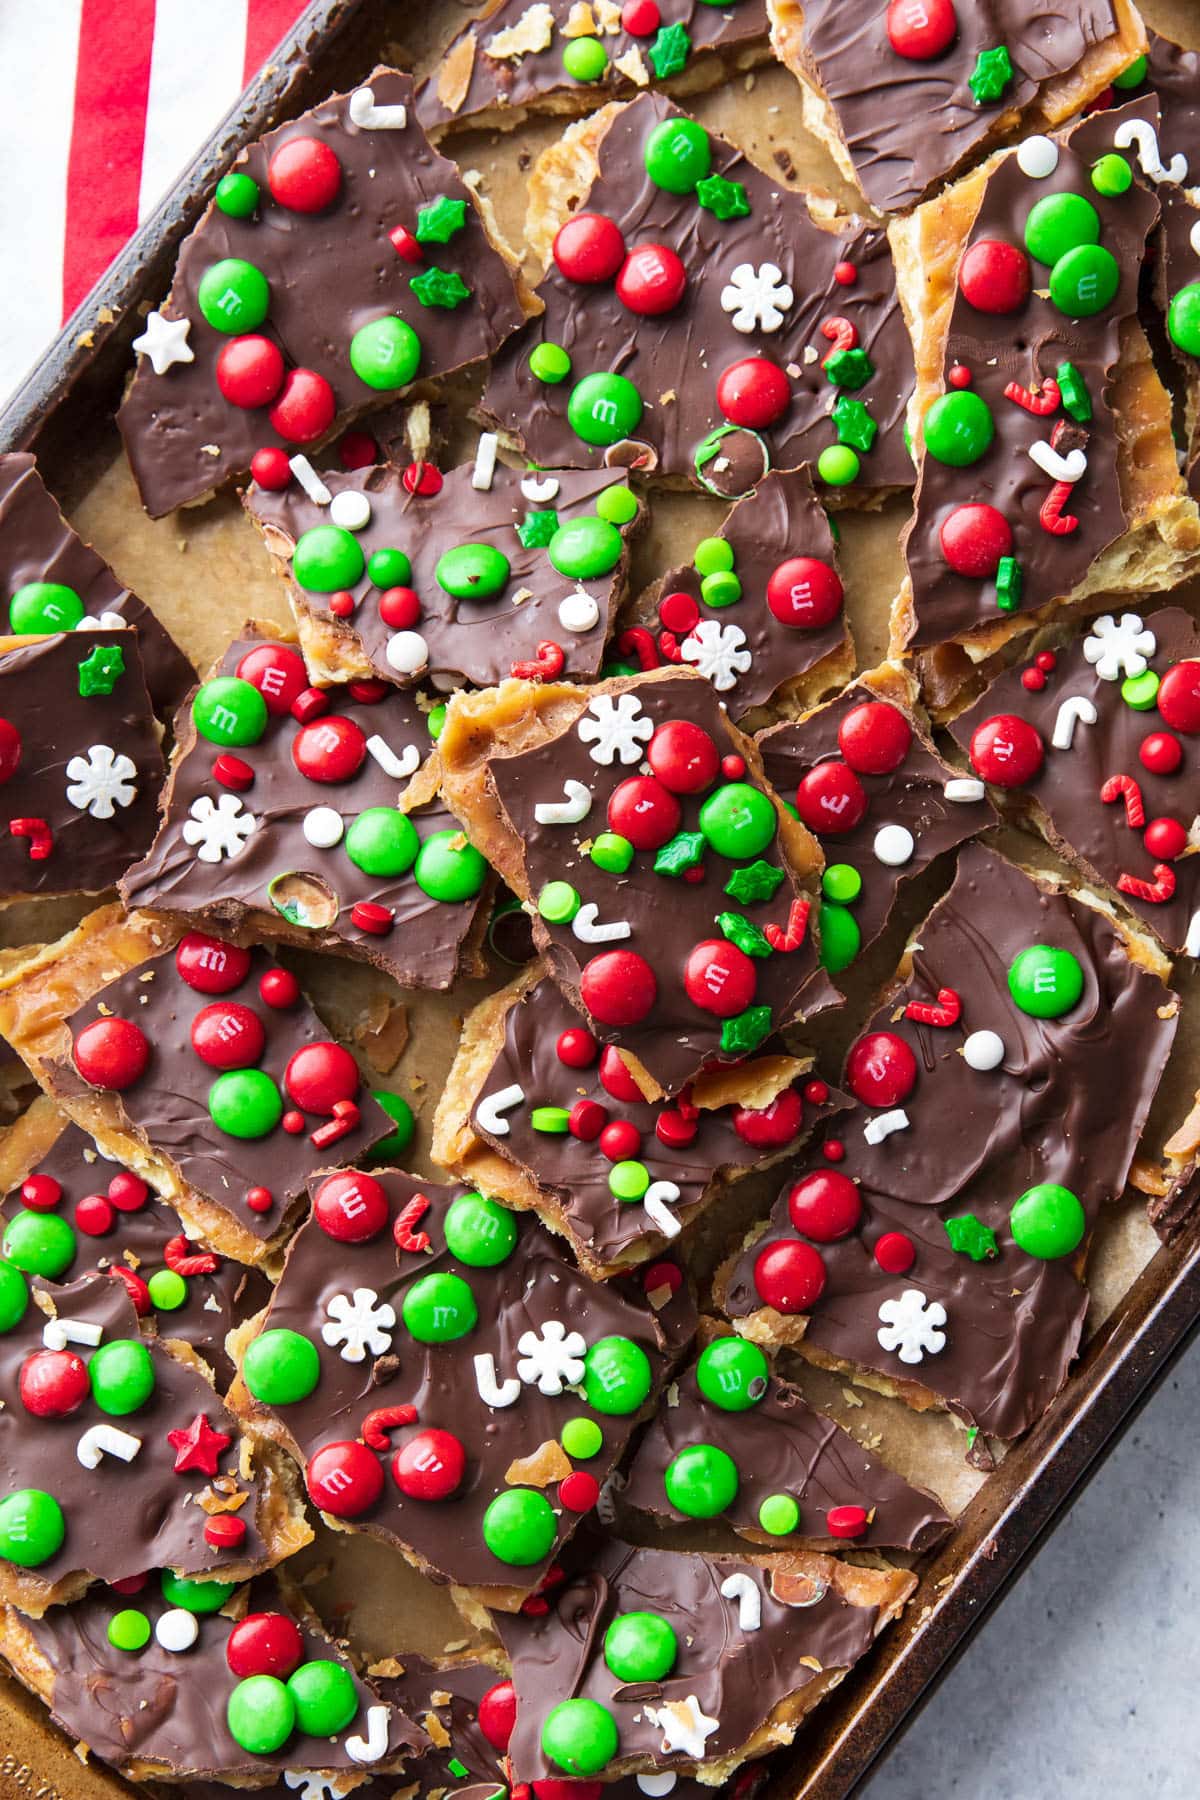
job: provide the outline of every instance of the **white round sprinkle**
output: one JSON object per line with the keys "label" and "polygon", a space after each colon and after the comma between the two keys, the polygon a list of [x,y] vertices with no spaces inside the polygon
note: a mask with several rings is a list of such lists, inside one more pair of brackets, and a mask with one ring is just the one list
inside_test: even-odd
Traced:
{"label": "white round sprinkle", "polygon": [[1024,140],[1017,150],[1017,162],[1022,172],[1030,178],[1040,180],[1049,177],[1057,167],[1059,159],[1059,150],[1050,138],[1042,135],[1035,135]]}
{"label": "white round sprinkle", "polygon": [[372,511],[370,500],[365,493],[352,489],[347,489],[334,495],[331,502],[329,515],[332,523],[349,531],[360,531],[370,522]]}
{"label": "white round sprinkle", "polygon": [[344,832],[344,820],[336,809],[326,806],[315,806],[306,813],[303,822],[303,832],[308,843],[314,847],[322,849],[332,848],[340,842]]}
{"label": "white round sprinkle", "polygon": [[915,841],[911,832],[903,825],[892,824],[882,827],[876,834],[873,846],[874,854],[878,861],[888,867],[901,867],[911,860],[915,847]]}
{"label": "white round sprinkle", "polygon": [[637,1775],[636,1779],[638,1787],[642,1793],[654,1797],[664,1796],[673,1790],[677,1782],[677,1775],[672,1770],[659,1773],[645,1773]]}
{"label": "white round sprinkle", "polygon": [[598,603],[584,589],[580,588],[568,595],[560,604],[558,611],[559,623],[564,630],[576,633],[584,633],[594,628],[600,617]]}
{"label": "white round sprinkle", "polygon": [[155,1637],[160,1646],[169,1652],[180,1653],[190,1649],[196,1641],[199,1633],[198,1618],[185,1608],[171,1608],[159,1616],[155,1628]]}
{"label": "white round sprinkle", "polygon": [[386,654],[389,666],[400,674],[415,674],[428,665],[429,656],[427,643],[421,634],[411,631],[401,631],[392,636],[387,643]]}
{"label": "white round sprinkle", "polygon": [[988,1072],[1000,1066],[1005,1056],[1005,1046],[1001,1037],[991,1030],[979,1030],[968,1035],[963,1046],[963,1056],[969,1067],[980,1072]]}

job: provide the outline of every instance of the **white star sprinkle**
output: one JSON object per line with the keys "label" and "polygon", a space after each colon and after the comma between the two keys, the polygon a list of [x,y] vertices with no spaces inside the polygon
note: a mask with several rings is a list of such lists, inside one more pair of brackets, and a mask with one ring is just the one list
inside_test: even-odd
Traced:
{"label": "white star sprinkle", "polygon": [[132,349],[139,354],[149,356],[155,375],[162,375],[175,363],[193,363],[194,353],[188,342],[190,323],[188,319],[167,320],[160,311],[151,311],[147,316],[143,333],[133,341]]}

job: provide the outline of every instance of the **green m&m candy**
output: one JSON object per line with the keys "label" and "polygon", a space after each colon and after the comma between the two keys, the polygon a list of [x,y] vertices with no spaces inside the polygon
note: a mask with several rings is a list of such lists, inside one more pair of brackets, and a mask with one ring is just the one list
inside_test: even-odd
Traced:
{"label": "green m&m candy", "polygon": [[514,1487],[496,1496],[488,1506],[482,1522],[482,1534],[487,1548],[498,1560],[511,1566],[528,1567],[540,1561],[552,1550],[557,1534],[557,1518],[549,1501],[541,1492],[528,1488]]}
{"label": "green m&m candy", "polygon": [[421,846],[414,868],[414,876],[418,885],[430,898],[443,903],[455,903],[469,900],[480,892],[487,877],[487,864],[481,853],[465,839],[461,829],[446,829],[430,835]]}
{"label": "green m&m candy", "polygon": [[110,1619],[107,1629],[108,1640],[115,1648],[129,1652],[135,1652],[148,1644],[151,1634],[151,1623],[146,1614],[138,1609],[122,1609]]}
{"label": "green m&m candy", "polygon": [[570,1776],[578,1778],[593,1776],[604,1769],[618,1751],[618,1731],[616,1722],[609,1709],[597,1701],[584,1697],[563,1701],[550,1711],[542,1725],[541,1748],[547,1759]]}
{"label": "green m&m candy", "polygon": [[574,80],[581,83],[591,83],[600,80],[609,64],[608,52],[599,38],[588,36],[583,36],[569,41],[563,52],[563,66],[566,73]]}
{"label": "green m&m candy", "polygon": [[358,1709],[358,1698],[353,1679],[347,1668],[331,1660],[315,1659],[301,1664],[287,1680],[286,1687],[294,1702],[296,1727],[305,1734],[316,1737],[332,1737],[350,1723]]}
{"label": "green m&m candy", "polygon": [[1059,1018],[1077,1004],[1083,993],[1084,973],[1078,959],[1069,951],[1045,945],[1034,945],[1019,953],[1010,966],[1008,973],[1008,984],[1011,997],[1020,1011],[1036,1018]]}
{"label": "green m&m candy", "polygon": [[387,1163],[402,1155],[411,1142],[415,1132],[415,1118],[411,1107],[402,1096],[382,1090],[372,1090],[371,1096],[387,1115],[393,1125],[393,1130],[370,1150],[369,1161],[377,1163]]}
{"label": "green m&m candy", "polygon": [[237,1584],[214,1579],[208,1580],[178,1576],[169,1570],[162,1570],[160,1577],[162,1595],[172,1607],[177,1607],[197,1615],[207,1615],[217,1613],[235,1591]]}
{"label": "green m&m candy", "polygon": [[849,966],[858,954],[861,946],[861,933],[857,923],[847,906],[823,900],[819,908],[818,924],[820,940],[820,963],[828,972],[835,974]]}
{"label": "green m&m candy", "polygon": [[617,526],[598,516],[585,516],[568,521],[557,530],[547,546],[547,555],[553,567],[568,579],[585,580],[599,578],[609,573],[619,562],[625,546]]}
{"label": "green m&m candy", "polygon": [[666,1677],[674,1665],[678,1654],[678,1638],[669,1621],[654,1613],[638,1611],[617,1616],[607,1630],[604,1641],[604,1659],[611,1673],[621,1682],[659,1681]]}
{"label": "green m&m candy", "polygon": [[100,1410],[111,1416],[125,1416],[136,1411],[150,1398],[155,1386],[153,1362],[145,1344],[139,1339],[116,1339],[100,1344],[88,1363],[88,1376],[93,1400]]}
{"label": "green m&m candy", "polygon": [[248,1677],[237,1684],[229,1695],[226,1711],[226,1721],[230,1734],[242,1748],[255,1755],[269,1755],[280,1749],[291,1735],[296,1723],[295,1701],[285,1684],[273,1676],[262,1674]]}
{"label": "green m&m candy", "polygon": [[226,258],[217,262],[206,271],[198,285],[197,300],[206,322],[216,330],[233,336],[252,331],[266,319],[270,303],[270,291],[267,279],[259,269],[243,258]]}
{"label": "green m&m candy", "polygon": [[593,1420],[580,1416],[570,1420],[563,1426],[560,1436],[563,1448],[570,1457],[577,1460],[588,1460],[599,1452],[603,1445],[603,1434],[598,1424]]}
{"label": "green m&m candy", "polygon": [[1094,246],[1100,242],[1101,226],[1099,214],[1091,201],[1074,192],[1047,196],[1036,202],[1027,216],[1024,233],[1025,246],[1029,253],[1040,262],[1052,266],[1070,252],[1082,246]]}
{"label": "green m&m candy", "polygon": [[1144,53],[1138,57],[1123,71],[1112,78],[1112,86],[1122,90],[1131,89],[1139,85],[1146,77],[1149,60]]}
{"label": "green m&m candy", "polygon": [[1091,173],[1092,183],[1097,192],[1107,197],[1115,197],[1127,192],[1133,181],[1132,171],[1128,160],[1119,154],[1111,153],[1099,158],[1093,165]]}
{"label": "green m&m candy", "polygon": [[496,548],[486,543],[464,543],[444,553],[435,567],[435,577],[440,587],[453,597],[461,599],[489,599],[500,593],[508,582],[511,570],[508,558]]}
{"label": "green m&m candy", "polygon": [[29,1304],[29,1292],[24,1276],[19,1268],[9,1261],[0,1261],[0,1334],[12,1330],[24,1316]]}
{"label": "green m&m candy", "polygon": [[554,880],[545,884],[539,892],[537,906],[539,915],[549,923],[562,924],[569,923],[578,912],[582,903],[578,892],[568,881]]}
{"label": "green m&m candy", "polygon": [[734,604],[741,598],[743,590],[740,578],[731,571],[715,571],[704,576],[701,582],[701,598],[707,606],[718,608]]}
{"label": "green m&m candy", "polygon": [[556,385],[564,381],[571,371],[571,359],[564,347],[551,342],[545,342],[535,347],[529,358],[530,371],[536,380],[548,385]]}
{"label": "green m&m candy", "polygon": [[650,1173],[645,1164],[637,1160],[630,1159],[616,1162],[609,1171],[608,1184],[615,1198],[627,1203],[641,1200],[650,1187]]}
{"label": "green m&m candy", "polygon": [[937,461],[955,467],[965,467],[977,462],[988,450],[994,440],[995,426],[990,408],[980,396],[970,390],[947,392],[934,401],[925,414],[923,428],[926,451]]}
{"label": "green m&m candy", "polygon": [[718,1339],[706,1347],[697,1361],[696,1374],[697,1384],[705,1398],[724,1411],[736,1412],[745,1411],[757,1404],[766,1394],[770,1371],[766,1357],[757,1345],[743,1338],[732,1336]]}
{"label": "green m&m candy", "polygon": [[724,1511],[736,1496],[739,1484],[737,1468],[731,1457],[719,1447],[706,1444],[695,1444],[686,1447],[675,1456],[665,1471],[664,1482],[667,1497],[676,1510],[691,1518],[712,1518]]}
{"label": "green m&m candy", "polygon": [[253,178],[244,172],[227,173],[217,184],[214,196],[216,206],[225,216],[240,219],[248,218],[256,211],[259,201],[259,185]]}
{"label": "green m&m candy", "polygon": [[634,857],[634,847],[630,840],[619,834],[610,832],[601,832],[592,843],[589,852],[590,859],[596,866],[610,873],[620,874],[629,869]]}
{"label": "green m&m candy", "polygon": [[269,1406],[291,1404],[306,1398],[317,1386],[320,1375],[319,1353],[311,1340],[302,1334],[286,1328],[271,1328],[264,1331],[249,1344],[243,1359],[243,1378],[249,1391],[254,1398]]}
{"label": "green m&m candy", "polygon": [[821,479],[831,486],[848,486],[856,480],[861,470],[861,460],[856,451],[848,445],[837,444],[826,447],[818,456],[817,471]]}
{"label": "green m&m candy", "polygon": [[402,1305],[403,1322],[410,1333],[418,1342],[433,1344],[455,1341],[467,1335],[477,1324],[478,1311],[472,1290],[464,1278],[452,1273],[440,1272],[426,1275],[417,1280],[405,1295]]}
{"label": "green m&m candy", "polygon": [[719,855],[738,860],[756,857],[773,841],[778,821],[773,804],[760,790],[744,782],[729,782],[718,788],[704,801],[699,814],[700,829],[709,846]]}
{"label": "green m&m candy", "polygon": [[1068,1256],[1078,1247],[1086,1232],[1086,1217],[1081,1202],[1071,1190],[1054,1183],[1039,1183],[1027,1190],[1015,1203],[1010,1214],[1010,1227],[1014,1241],[1025,1254],[1045,1261]]}
{"label": "green m&m candy", "polygon": [[772,1536],[784,1536],[795,1530],[799,1522],[800,1512],[798,1504],[790,1495],[772,1494],[765,1498],[759,1507],[758,1520],[760,1528]]}
{"label": "green m&m candy", "polygon": [[353,371],[366,386],[376,390],[393,390],[407,385],[416,376],[421,354],[421,343],[416,331],[404,320],[391,315],[369,322],[354,333],[349,346],[349,358]]}
{"label": "green m&m candy", "polygon": [[36,1567],[53,1557],[62,1545],[66,1532],[64,1515],[57,1499],[46,1491],[30,1488],[13,1492],[0,1501],[0,1558],[24,1567]]}
{"label": "green m&m candy", "polygon": [[420,849],[420,840],[410,818],[394,807],[378,806],[368,808],[355,819],[346,832],[344,848],[352,863],[366,874],[379,877],[400,875],[411,867]]}
{"label": "green m&m candy", "polygon": [[573,431],[585,442],[599,446],[610,446],[631,435],[641,421],[644,403],[637,388],[623,375],[608,373],[593,373],[582,378],[572,389],[567,406],[568,421]]}
{"label": "green m&m candy", "polygon": [[444,726],[447,710],[445,702],[432,708],[426,717],[426,722],[431,738],[436,741],[439,737]]}
{"label": "green m&m candy", "polygon": [[1101,245],[1084,245],[1060,258],[1051,271],[1049,287],[1051,300],[1059,310],[1069,317],[1087,317],[1103,311],[1114,299],[1120,283],[1120,269],[1113,254]]}
{"label": "green m&m candy", "polygon": [[459,1261],[471,1267],[494,1267],[505,1263],[516,1247],[518,1228],[513,1214],[494,1200],[477,1192],[457,1196],[446,1212],[443,1228],[446,1246]]}
{"label": "green m&m candy", "polygon": [[612,1416],[626,1415],[636,1411],[648,1396],[653,1381],[649,1359],[639,1345],[624,1336],[614,1335],[600,1339],[587,1350],[585,1357],[584,1391],[587,1402],[597,1412]]}
{"label": "green m&m candy", "polygon": [[268,1135],[280,1121],[284,1108],[281,1093],[273,1078],[264,1071],[251,1068],[223,1072],[213,1083],[208,1094],[208,1108],[214,1124],[225,1134],[244,1140],[254,1140]]}
{"label": "green m&m candy", "polygon": [[22,586],[12,596],[9,609],[10,627],[14,633],[21,634],[74,630],[84,615],[85,609],[82,600],[75,590],[63,584],[35,580]]}
{"label": "green m&m candy", "polygon": [[1187,354],[1200,356],[1200,282],[1194,282],[1181,289],[1171,300],[1168,312],[1168,332],[1173,343]]}
{"label": "green m&m candy", "polygon": [[852,865],[837,863],[827,865],[822,876],[822,892],[827,899],[842,905],[853,904],[861,895],[863,883],[861,875]]}
{"label": "green m&m candy", "polygon": [[382,590],[397,586],[409,585],[412,579],[412,566],[408,555],[396,547],[382,547],[371,554],[367,562],[366,571],[371,582]]}
{"label": "green m&m candy", "polygon": [[681,195],[693,192],[698,182],[710,173],[712,159],[711,144],[707,131],[695,121],[683,116],[665,120],[652,130],[645,143],[644,160],[647,173],[654,185],[674,194]]}
{"label": "green m&m candy", "polygon": [[1124,677],[1121,684],[1121,696],[1124,703],[1135,711],[1147,711],[1155,706],[1160,685],[1160,678],[1156,671],[1147,668],[1140,675]]}
{"label": "green m&m candy", "polygon": [[362,577],[365,567],[363,550],[353,533],[337,524],[318,525],[301,534],[296,544],[292,560],[292,574],[299,586],[311,592],[330,593],[352,588]]}
{"label": "green m&m candy", "polygon": [[[0,1251],[8,1264],[15,1265],[15,1270],[56,1280],[69,1267],[75,1255],[77,1243],[75,1232],[66,1219],[55,1213],[42,1213],[22,1209],[14,1214],[6,1225]],[[12,1322],[24,1314],[24,1305]],[[10,1291],[15,1298],[15,1291],[10,1284]]]}
{"label": "green m&m candy", "polygon": [[268,709],[264,696],[253,684],[237,676],[220,676],[201,684],[192,702],[192,719],[199,734],[208,741],[223,747],[242,747],[256,744],[265,732],[268,720]]}
{"label": "green m&m candy", "polygon": [[617,526],[630,523],[638,514],[638,501],[632,491],[625,484],[617,484],[602,491],[597,497],[595,503],[596,513],[603,519]]}
{"label": "green m&m candy", "polygon": [[693,559],[693,567],[702,577],[716,573],[731,572],[735,565],[735,556],[732,545],[725,538],[711,537],[701,541],[696,547]]}
{"label": "green m&m candy", "polygon": [[166,1268],[155,1271],[150,1277],[147,1285],[151,1303],[158,1311],[175,1311],[184,1304],[188,1295],[188,1284],[185,1278],[172,1269]]}

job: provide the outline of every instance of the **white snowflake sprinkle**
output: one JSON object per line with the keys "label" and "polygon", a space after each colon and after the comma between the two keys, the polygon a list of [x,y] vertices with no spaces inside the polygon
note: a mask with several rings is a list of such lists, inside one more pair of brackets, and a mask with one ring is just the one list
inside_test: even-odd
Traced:
{"label": "white snowflake sprinkle", "polygon": [[683,660],[696,666],[699,672],[709,679],[718,692],[725,692],[736,686],[738,676],[751,668],[752,653],[742,647],[746,642],[746,633],[736,625],[722,625],[718,620],[706,619],[699,623],[681,645],[680,652]]}
{"label": "white snowflake sprinkle", "polygon": [[903,1291],[899,1297],[884,1300],[877,1311],[882,1328],[877,1332],[877,1340],[884,1350],[897,1352],[900,1362],[911,1365],[920,1363],[926,1355],[938,1354],[946,1345],[945,1331],[938,1329],[947,1323],[946,1309],[939,1301],[929,1302],[919,1289],[911,1288]]}
{"label": "white snowflake sprinkle", "polygon": [[617,759],[624,765],[636,764],[641,758],[643,745],[653,736],[653,724],[650,718],[643,715],[641,703],[635,694],[625,692],[618,696],[598,695],[590,701],[586,712],[577,725],[578,738],[590,745],[590,757],[598,764],[610,765]]}
{"label": "white snowflake sprinkle", "polygon": [[694,1759],[704,1758],[706,1741],[719,1727],[719,1720],[704,1714],[694,1693],[682,1701],[669,1701],[658,1707],[646,1705],[644,1709],[646,1715],[663,1733],[662,1749],[664,1754],[680,1751]]}
{"label": "white snowflake sprinkle", "polygon": [[770,262],[765,262],[757,267],[748,262],[737,265],[731,272],[728,285],[721,291],[722,310],[732,315],[731,322],[735,330],[748,335],[758,327],[767,333],[776,331],[783,324],[786,311],[794,301],[793,289],[782,277],[781,268]]}
{"label": "white snowflake sprinkle", "polygon": [[207,795],[198,796],[192,803],[189,819],[183,823],[182,834],[185,842],[197,848],[198,859],[207,863],[215,863],[236,857],[257,826],[257,818],[243,810],[242,801],[237,795],[225,793],[215,802]]}
{"label": "white snowflake sprinkle", "polygon": [[286,1770],[284,1774],[284,1782],[289,1789],[298,1790],[300,1800],[341,1800],[341,1793],[334,1777],[300,1770]]}
{"label": "white snowflake sprinkle", "polygon": [[568,1330],[560,1320],[551,1318],[544,1323],[538,1332],[530,1330],[523,1333],[516,1344],[521,1358],[517,1366],[518,1377],[527,1385],[536,1385],[544,1395],[559,1395],[565,1386],[578,1383],[584,1374],[585,1339],[577,1332]]}
{"label": "white snowflake sprinkle", "polygon": [[84,756],[74,755],[65,766],[69,781],[65,795],[72,806],[98,819],[110,819],[116,806],[127,809],[136,797],[137,767],[130,758],[105,744],[91,746]]}
{"label": "white snowflake sprinkle", "polygon": [[160,311],[151,311],[147,316],[143,333],[133,340],[132,348],[137,354],[149,356],[155,375],[162,375],[176,363],[193,363],[194,353],[188,342],[190,320],[167,320]]}
{"label": "white snowflake sprinkle", "polygon": [[339,1346],[342,1359],[351,1363],[363,1362],[368,1352],[373,1356],[385,1353],[391,1346],[391,1332],[396,1323],[396,1313],[389,1303],[381,1303],[375,1290],[359,1286],[350,1297],[343,1293],[334,1294],[325,1307],[330,1319],[320,1328],[323,1341],[331,1347]]}
{"label": "white snowflake sprinkle", "polygon": [[1148,660],[1156,651],[1155,633],[1145,628],[1139,615],[1124,613],[1118,623],[1111,614],[1093,620],[1092,632],[1084,640],[1083,649],[1086,662],[1095,665],[1097,676],[1109,682],[1142,674],[1148,666]]}

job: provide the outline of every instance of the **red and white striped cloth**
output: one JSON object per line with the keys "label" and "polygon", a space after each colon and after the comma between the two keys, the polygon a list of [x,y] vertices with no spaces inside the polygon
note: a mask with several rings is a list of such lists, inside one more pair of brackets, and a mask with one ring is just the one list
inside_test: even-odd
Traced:
{"label": "red and white striped cloth", "polygon": [[6,277],[0,315],[0,402],[12,390],[220,120],[304,9],[305,0],[0,0],[0,235]]}

